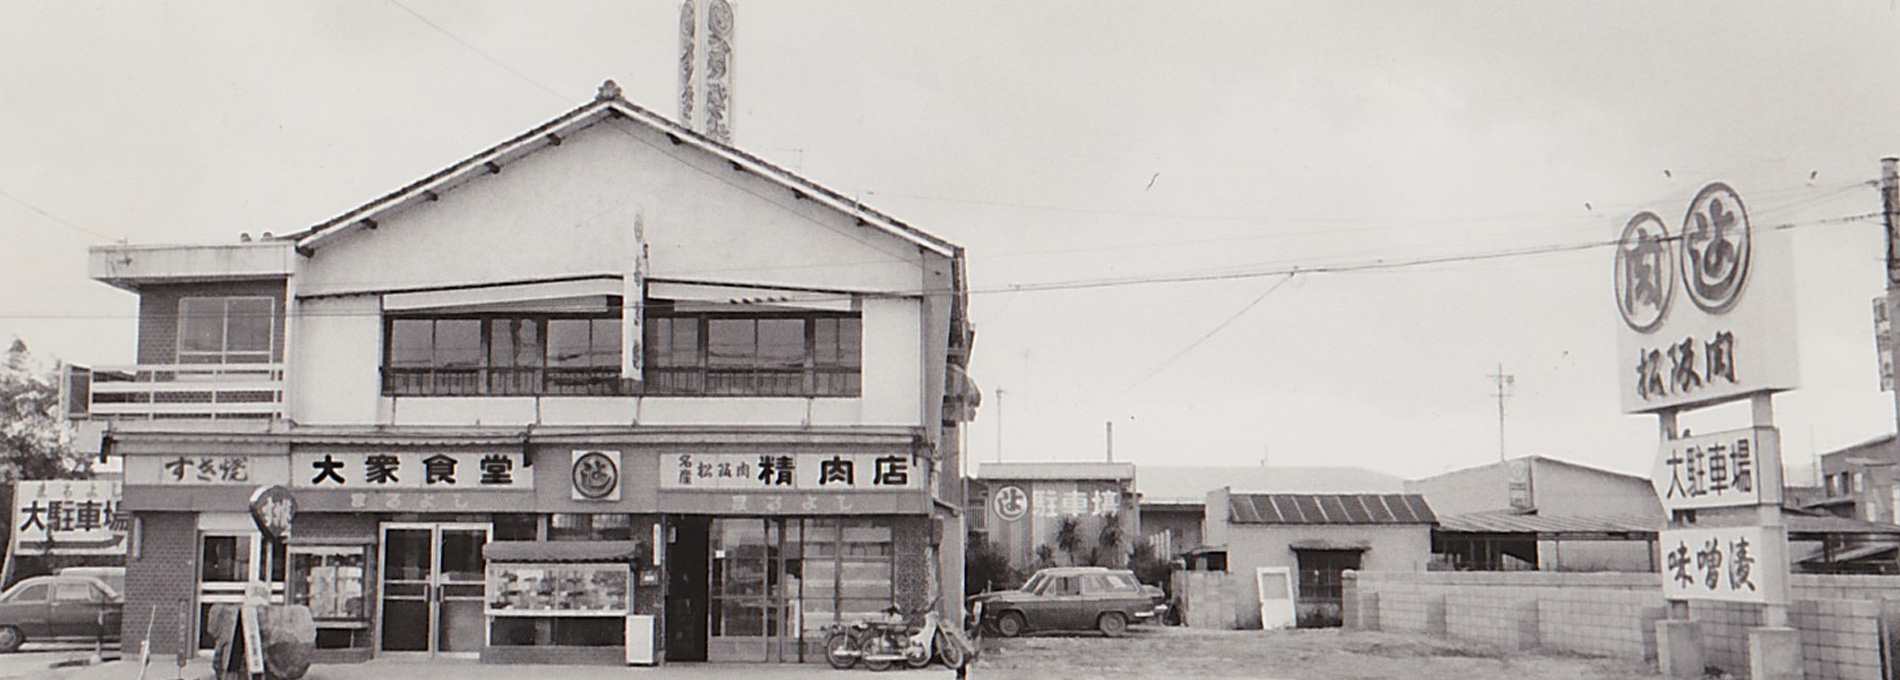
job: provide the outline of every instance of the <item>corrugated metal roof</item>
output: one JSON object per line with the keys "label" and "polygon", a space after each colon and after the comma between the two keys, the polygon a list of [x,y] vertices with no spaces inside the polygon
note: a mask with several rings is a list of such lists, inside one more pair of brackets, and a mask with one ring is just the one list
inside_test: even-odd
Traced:
{"label": "corrugated metal roof", "polygon": [[1231,522],[1242,524],[1338,524],[1342,525],[1385,524],[1434,524],[1437,519],[1422,496],[1414,494],[1234,494],[1229,496],[1229,517]]}
{"label": "corrugated metal roof", "polygon": [[1480,512],[1439,517],[1440,532],[1487,533],[1528,533],[1549,534],[1572,533],[1655,533],[1664,526],[1664,519],[1659,516],[1623,515],[1601,516],[1555,516],[1501,512]]}

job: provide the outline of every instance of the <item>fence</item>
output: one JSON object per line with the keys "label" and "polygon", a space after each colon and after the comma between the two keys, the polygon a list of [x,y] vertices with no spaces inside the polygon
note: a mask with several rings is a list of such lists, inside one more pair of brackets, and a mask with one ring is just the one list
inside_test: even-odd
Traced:
{"label": "fence", "polygon": [[[1409,632],[1492,643],[1511,649],[1540,649],[1628,659],[1655,660],[1655,624],[1666,612],[1658,573],[1475,572],[1350,572],[1345,585],[1345,624],[1349,627]],[[1883,680],[1895,677],[1895,633],[1900,630],[1900,576],[1794,575],[1791,581],[1794,600],[1789,609],[1790,625],[1799,631],[1806,677],[1810,680]],[[1700,622],[1706,663],[1740,678],[1747,675],[1747,630],[1760,625],[1761,609],[1758,605],[1697,601],[1690,604],[1690,619]]]}

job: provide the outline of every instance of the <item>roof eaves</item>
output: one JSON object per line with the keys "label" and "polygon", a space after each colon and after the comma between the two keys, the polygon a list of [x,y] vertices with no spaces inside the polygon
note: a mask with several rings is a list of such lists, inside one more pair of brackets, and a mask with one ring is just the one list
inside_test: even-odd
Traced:
{"label": "roof eaves", "polygon": [[606,109],[614,99],[595,99],[536,127],[436,172],[306,230],[282,238],[296,241],[298,250],[307,252],[355,224],[361,224],[426,192],[443,188],[468,173],[479,169],[490,170],[489,165],[512,153],[524,153],[528,144],[540,141],[549,144],[559,143],[545,138],[573,128],[597,122],[589,116]]}

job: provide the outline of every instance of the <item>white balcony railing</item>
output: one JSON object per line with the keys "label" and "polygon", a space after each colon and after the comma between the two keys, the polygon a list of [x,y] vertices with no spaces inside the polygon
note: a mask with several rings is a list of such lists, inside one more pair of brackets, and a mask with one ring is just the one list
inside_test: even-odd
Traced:
{"label": "white balcony railing", "polygon": [[91,368],[89,386],[80,388],[81,381],[68,380],[69,389],[86,389],[87,395],[67,403],[86,405],[84,412],[95,418],[142,419],[245,419],[278,418],[283,416],[284,369],[282,363],[262,364],[144,364],[132,366],[105,366]]}

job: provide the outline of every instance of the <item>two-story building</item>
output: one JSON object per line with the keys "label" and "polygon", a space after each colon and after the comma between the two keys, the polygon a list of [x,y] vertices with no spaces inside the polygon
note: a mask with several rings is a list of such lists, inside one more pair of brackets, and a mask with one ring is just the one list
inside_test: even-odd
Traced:
{"label": "two-story building", "polygon": [[[963,556],[957,437],[977,398],[964,370],[971,346],[962,248],[628,102],[609,82],[596,98],[533,129],[301,232],[218,245],[98,247],[91,252],[91,276],[139,296],[137,364],[94,369],[83,409],[125,468],[124,507],[133,514],[123,638],[129,649],[149,638],[155,654],[208,647],[207,608],[241,599],[246,582],[269,582],[273,599],[310,606],[323,659],[477,656],[485,662],[816,661],[823,625],[899,608],[959,607]],[[253,490],[269,485],[288,488],[298,508],[287,542],[268,540],[247,513]]]}

